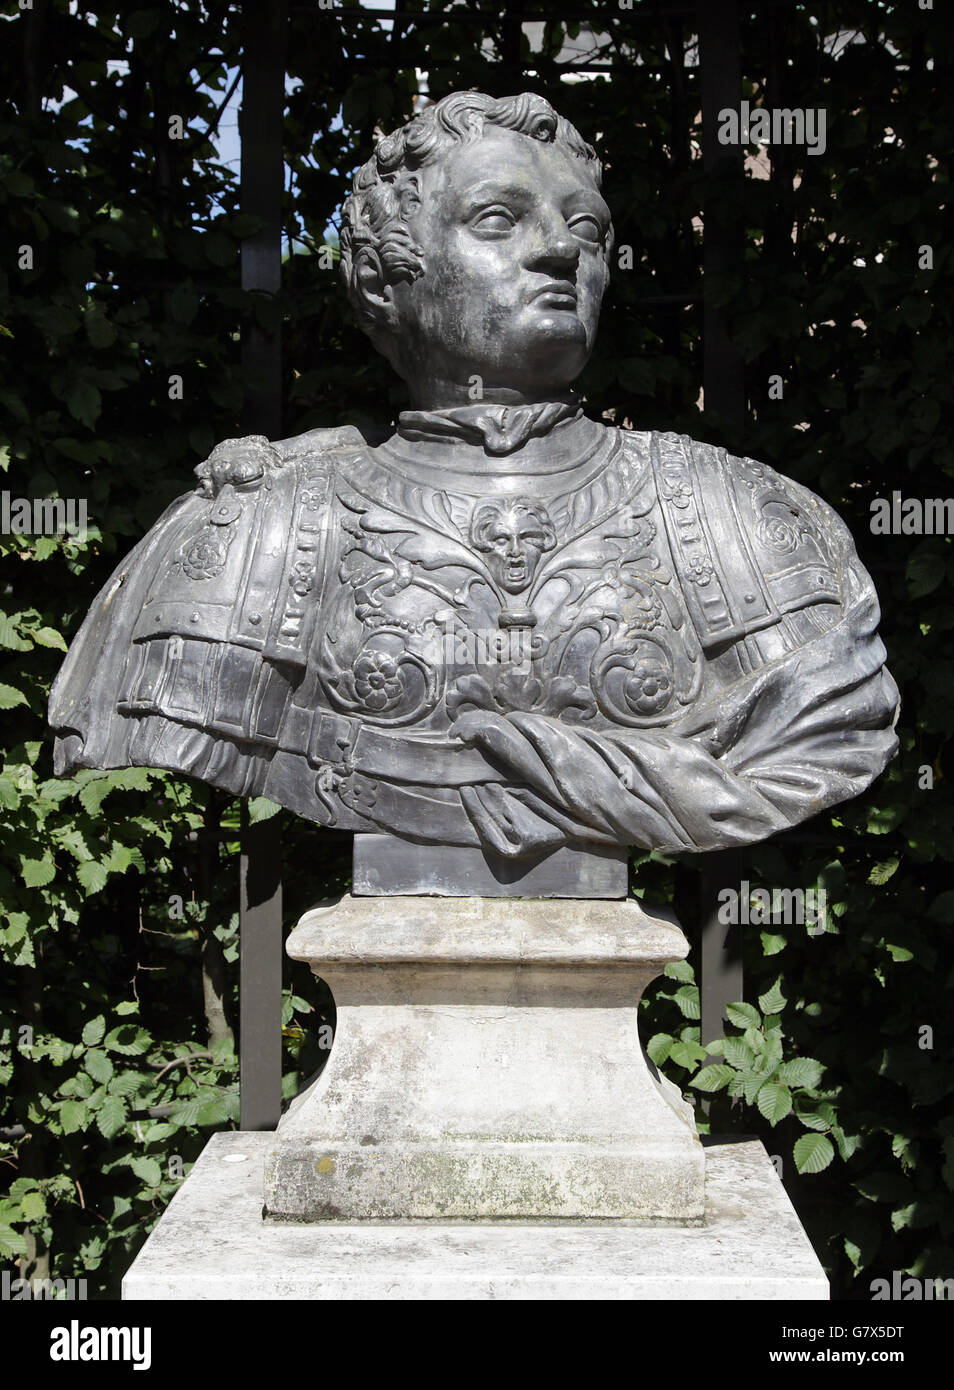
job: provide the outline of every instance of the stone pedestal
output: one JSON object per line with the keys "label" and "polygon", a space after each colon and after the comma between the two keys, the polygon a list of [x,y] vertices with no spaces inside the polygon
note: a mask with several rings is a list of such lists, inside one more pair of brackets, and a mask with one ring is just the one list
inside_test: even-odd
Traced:
{"label": "stone pedestal", "polygon": [[270,1220],[317,1221],[540,1219],[700,1223],[705,1209],[704,1155],[689,1106],[644,1056],[637,1032],[640,994],[668,962],[684,958],[688,948],[679,927],[644,912],[638,902],[348,897],[309,912],[289,938],[288,954],[309,964],[331,987],[338,1011],[336,1037],[322,1077],[295,1101],[268,1145],[265,1161],[265,1209]]}
{"label": "stone pedestal", "polygon": [[274,1140],[271,1134],[226,1132],[212,1138],[123,1280],[123,1297],[128,1300],[457,1301],[575,1300],[580,1301],[665,1300],[677,1305],[694,1300],[823,1300],[829,1298],[827,1280],[762,1144],[742,1141],[707,1148],[705,1224],[645,1226],[622,1219],[611,1222],[432,1221],[280,1223],[262,1219],[263,1156]]}

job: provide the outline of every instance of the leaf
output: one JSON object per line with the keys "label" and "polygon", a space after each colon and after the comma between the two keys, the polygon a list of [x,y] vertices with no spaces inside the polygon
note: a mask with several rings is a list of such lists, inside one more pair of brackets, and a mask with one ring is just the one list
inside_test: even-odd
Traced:
{"label": "leaf", "polygon": [[59,1113],[63,1134],[69,1134],[84,1129],[88,1121],[88,1115],[87,1108],[81,1100],[67,1100],[62,1103]]}
{"label": "leaf", "polygon": [[804,1057],[800,1057],[783,1063],[779,1068],[778,1075],[779,1080],[793,1086],[813,1088],[818,1086],[824,1069],[823,1065],[814,1059]]}
{"label": "leaf", "polygon": [[713,1092],[721,1089],[726,1086],[735,1074],[732,1067],[726,1064],[712,1064],[701,1069],[697,1076],[691,1080],[689,1084],[696,1089],[705,1092]]}
{"label": "leaf", "polygon": [[96,1125],[103,1137],[108,1139],[114,1137],[125,1125],[127,1113],[125,1101],[121,1097],[113,1095],[108,1095],[97,1110],[96,1115]]}
{"label": "leaf", "polygon": [[112,1051],[127,1055],[139,1055],[147,1051],[151,1043],[151,1039],[147,1030],[134,1024],[125,1024],[119,1026],[108,1033],[105,1040],[105,1046]]}
{"label": "leaf", "polygon": [[110,780],[105,777],[98,777],[81,786],[78,796],[81,804],[88,814],[95,817],[99,814],[102,802],[105,797],[112,788]]}
{"label": "leaf", "polygon": [[891,957],[895,962],[902,963],[912,960],[915,954],[907,947],[886,943],[886,948]]}
{"label": "leaf", "polygon": [[814,1108],[810,1101],[807,1105],[803,1102],[795,1105],[795,1114],[797,1118],[804,1127],[813,1130],[824,1132],[830,1130],[832,1122],[830,1112],[831,1106]]}
{"label": "leaf", "polygon": [[0,684],[0,709],[10,709],[22,704],[27,706],[28,702],[23,692],[7,684]]}
{"label": "leaf", "polygon": [[117,340],[117,329],[106,317],[101,311],[91,310],[84,315],[85,330],[90,344],[96,349],[109,347]]}
{"label": "leaf", "polygon": [[857,1191],[871,1200],[895,1205],[910,1202],[912,1195],[911,1185],[900,1173],[889,1171],[877,1171],[856,1179],[854,1185]]}
{"label": "leaf", "polygon": [[668,962],[664,969],[664,974],[666,977],[687,983],[694,983],[694,973],[692,968],[688,962],[684,960]]}
{"label": "leaf", "polygon": [[199,1098],[192,1096],[176,1104],[174,1109],[170,1112],[169,1119],[178,1126],[190,1127],[195,1125],[202,1102]]}
{"label": "leaf", "polygon": [[88,896],[101,891],[108,879],[108,872],[102,863],[94,860],[88,860],[78,864],[76,872],[78,879],[85,890]]}
{"label": "leaf", "polygon": [[887,860],[875,864],[870,871],[867,880],[869,884],[880,886],[887,882],[897,870],[900,862],[899,856],[893,856]]}
{"label": "leaf", "polygon": [[112,1079],[109,1086],[110,1093],[130,1097],[136,1094],[148,1083],[150,1078],[143,1074],[138,1072],[126,1070],[116,1073]]}
{"label": "leaf", "polygon": [[27,1252],[27,1241],[24,1233],[17,1232],[7,1225],[0,1224],[0,1255],[9,1260],[13,1260]]}
{"label": "leaf", "polygon": [[918,551],[909,558],[906,568],[906,576],[908,584],[908,591],[911,598],[920,598],[932,593],[939,585],[944,577],[946,566],[944,557],[932,551]]}
{"label": "leaf", "polygon": [[673,1043],[670,1053],[670,1057],[672,1061],[688,1070],[705,1060],[706,1051],[695,1042],[679,1040]]}
{"label": "leaf", "polygon": [[682,985],[672,998],[685,1017],[691,1020],[699,1019],[700,1013],[699,991],[696,985]]}
{"label": "leaf", "polygon": [[22,636],[18,629],[17,615],[12,616],[0,612],[0,646],[5,647],[11,650],[26,651],[33,649],[33,642]]}
{"label": "leaf", "polygon": [[160,1166],[156,1159],[148,1156],[138,1156],[132,1159],[130,1166],[135,1174],[148,1186],[155,1187],[159,1185],[162,1179],[162,1174]]}
{"label": "leaf", "polygon": [[34,1190],[24,1194],[20,1200],[22,1219],[27,1222],[34,1222],[42,1220],[46,1215],[47,1210],[44,1196],[41,1192]]}
{"label": "leaf", "polygon": [[98,1049],[91,1049],[86,1054],[83,1060],[83,1067],[92,1078],[99,1084],[104,1084],[112,1078],[114,1070],[113,1064],[106,1052]]}
{"label": "leaf", "polygon": [[42,626],[31,631],[31,636],[33,640],[42,646],[67,652],[67,646],[62,634],[54,628],[49,626]]}
{"label": "leaf", "polygon": [[82,424],[93,430],[101,410],[101,397],[98,388],[87,380],[80,380],[73,385],[66,396],[66,403],[71,415]]}
{"label": "leaf", "polygon": [[646,1046],[646,1052],[656,1066],[661,1066],[667,1059],[674,1041],[671,1035],[663,1033],[659,1033],[652,1036]]}
{"label": "leaf", "polygon": [[781,990],[781,977],[779,977],[769,991],[759,996],[759,1006],[763,1014],[768,1015],[780,1013],[784,1008],[787,1001]]}
{"label": "leaf", "polygon": [[791,1093],[787,1087],[773,1082],[766,1082],[761,1087],[756,1098],[756,1103],[760,1112],[773,1126],[790,1113],[792,1108]]}
{"label": "leaf", "polygon": [[770,933],[762,931],[760,935],[764,956],[771,956],[779,953],[787,946],[787,939],[784,935]]}
{"label": "leaf", "polygon": [[802,1136],[794,1144],[793,1155],[797,1171],[801,1173],[818,1173],[827,1168],[834,1158],[835,1152],[830,1140],[821,1133],[813,1132]]}
{"label": "leaf", "polygon": [[730,1022],[741,1028],[753,1027],[758,1029],[761,1025],[762,1019],[760,1014],[751,1004],[739,1002],[727,1005],[726,1014]]}
{"label": "leaf", "polygon": [[21,864],[21,870],[24,883],[29,887],[41,887],[50,883],[55,878],[55,865],[51,855],[47,851],[41,859],[22,859]]}
{"label": "leaf", "polygon": [[85,1024],[82,1033],[82,1042],[88,1047],[93,1047],[102,1041],[105,1031],[105,1019],[103,1015],[99,1015]]}
{"label": "leaf", "polygon": [[230,1117],[230,1108],[226,1097],[215,1096],[204,1101],[200,1107],[197,1117],[197,1123],[201,1125],[220,1124],[227,1122]]}
{"label": "leaf", "polygon": [[735,1037],[729,1037],[724,1040],[723,1050],[727,1062],[741,1071],[748,1071],[753,1067],[756,1061],[756,1055],[753,1049],[747,1044],[743,1038]]}

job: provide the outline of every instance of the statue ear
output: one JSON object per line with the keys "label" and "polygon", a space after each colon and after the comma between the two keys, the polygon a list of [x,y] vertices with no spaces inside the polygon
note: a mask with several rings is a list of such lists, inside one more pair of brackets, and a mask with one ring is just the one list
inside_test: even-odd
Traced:
{"label": "statue ear", "polygon": [[361,314],[374,325],[393,327],[395,322],[395,307],[393,301],[393,287],[385,278],[380,258],[371,247],[363,247],[355,257],[352,272],[352,281]]}
{"label": "statue ear", "polygon": [[420,179],[415,175],[409,175],[403,182],[399,195],[400,218],[406,223],[420,210],[421,202]]}

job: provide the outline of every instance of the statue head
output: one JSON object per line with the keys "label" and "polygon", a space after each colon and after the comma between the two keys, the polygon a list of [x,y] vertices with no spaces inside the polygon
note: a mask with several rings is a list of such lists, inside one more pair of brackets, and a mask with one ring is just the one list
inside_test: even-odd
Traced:
{"label": "statue head", "polygon": [[474,549],[485,555],[489,567],[500,588],[510,594],[520,593],[532,584],[541,555],[554,547],[556,540],[553,524],[541,504],[524,497],[502,498],[494,497],[478,503],[471,517],[470,536]]}
{"label": "statue head", "polygon": [[542,96],[528,94],[500,99],[465,91],[447,96],[379,143],[372,159],[359,170],[342,214],[341,267],[347,292],[361,327],[407,381],[416,407],[437,408],[483,400],[505,402],[551,398],[565,393],[592,353],[612,245],[611,214],[600,194],[601,166],[593,150]]}

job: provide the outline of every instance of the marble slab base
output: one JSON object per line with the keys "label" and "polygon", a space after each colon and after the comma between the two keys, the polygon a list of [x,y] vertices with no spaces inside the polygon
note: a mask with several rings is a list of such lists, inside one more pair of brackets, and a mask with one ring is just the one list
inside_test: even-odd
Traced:
{"label": "marble slab base", "polygon": [[830,1296],[825,1275],[762,1144],[753,1140],[707,1146],[706,1217],[704,1226],[644,1226],[628,1221],[447,1222],[443,1221],[272,1223],[262,1217],[263,1165],[271,1134],[231,1132],[213,1136],[126,1275],[122,1288],[125,1300],[286,1300],[397,1301],[454,1300],[825,1300]]}

